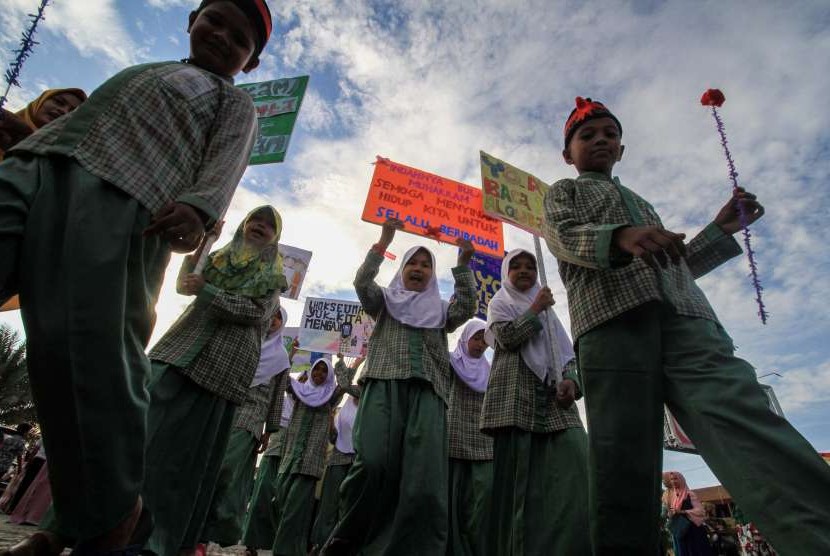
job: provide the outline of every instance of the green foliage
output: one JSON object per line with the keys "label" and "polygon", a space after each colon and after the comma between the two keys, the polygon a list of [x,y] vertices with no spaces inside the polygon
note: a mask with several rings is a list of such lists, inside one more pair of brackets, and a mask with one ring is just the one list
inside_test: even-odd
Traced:
{"label": "green foliage", "polygon": [[12,426],[25,421],[34,424],[37,420],[31,393],[26,363],[25,342],[21,340],[17,332],[7,325],[0,325],[0,423]]}

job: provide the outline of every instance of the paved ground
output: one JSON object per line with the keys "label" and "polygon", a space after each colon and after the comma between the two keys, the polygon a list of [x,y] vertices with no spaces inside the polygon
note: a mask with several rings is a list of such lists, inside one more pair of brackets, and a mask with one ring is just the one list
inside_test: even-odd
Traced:
{"label": "paved ground", "polygon": [[[12,546],[36,530],[35,526],[21,526],[8,523],[8,517],[0,512],[0,550]],[[244,554],[244,547],[241,546],[222,549],[217,545],[213,544],[209,547],[208,556],[240,556]],[[261,554],[267,554],[263,550]],[[67,550],[64,554],[68,554]]]}
{"label": "paved ground", "polygon": [[21,526],[8,523],[8,517],[4,514],[0,513],[0,549],[9,547],[15,544],[36,530],[35,526]]}

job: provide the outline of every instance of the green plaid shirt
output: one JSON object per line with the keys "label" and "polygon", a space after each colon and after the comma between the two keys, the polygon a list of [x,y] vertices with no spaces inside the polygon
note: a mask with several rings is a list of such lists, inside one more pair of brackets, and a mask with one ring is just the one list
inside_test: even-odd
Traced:
{"label": "green plaid shirt", "polygon": [[272,433],[279,429],[284,396],[287,384],[288,372],[283,372],[271,378],[268,384],[263,384],[250,388],[244,404],[236,409],[234,428],[246,430],[252,433],[257,440],[261,439],[264,423],[266,432]]}
{"label": "green plaid shirt", "polygon": [[262,457],[281,457],[283,453],[284,445],[285,428],[280,428],[272,434],[269,439],[269,443],[267,448]]}
{"label": "green plaid shirt", "polygon": [[[523,361],[520,352],[522,345],[543,330],[542,324],[535,314],[529,311],[512,321],[493,323],[492,330],[496,339],[490,377],[483,404],[480,427],[483,432],[491,432],[497,428],[514,427],[531,432],[548,433],[566,429],[583,427],[575,404],[565,411],[556,404],[556,386],[544,384]],[[563,377],[575,380],[579,391],[580,384],[576,371],[576,361],[572,360],[566,364]]]}
{"label": "green plaid shirt", "polygon": [[621,252],[612,243],[612,235],[615,229],[627,226],[663,226],[659,217],[650,203],[615,180],[598,173],[585,173],[574,179],[566,179],[556,182],[547,192],[544,203],[545,219],[543,231],[549,248],[558,260],[560,275],[567,290],[574,340],[589,330],[631,309],[650,301],[656,300],[671,304],[680,315],[717,320],[716,315],[695,280],[741,252],[739,244],[712,222],[687,245],[687,256],[680,264],[657,270],[653,269],[640,259]]}
{"label": "green plaid shirt", "polygon": [[[207,390],[238,405],[244,404],[259,361],[262,341],[266,334],[274,313],[279,309],[279,293],[267,298],[256,299],[226,292],[210,284],[206,284],[193,301],[148,354],[149,359],[175,365],[180,372]],[[179,275],[180,279],[193,268],[193,256],[187,256],[184,261]]]}
{"label": "green plaid shirt", "polygon": [[[294,411],[288,426],[285,430],[284,447],[279,473],[297,473],[313,476],[318,478],[322,477],[326,465],[331,421],[334,409],[350,387],[357,369],[348,368],[341,359],[335,366],[335,376],[338,384],[329,402],[319,407],[311,407],[295,399]],[[289,395],[293,394],[289,386]]]}
{"label": "green plaid shirt", "polygon": [[170,201],[187,203],[201,210],[213,221],[224,212],[247,166],[250,151],[256,138],[256,113],[250,95],[233,86],[233,82],[192,65],[174,62],[139,65],[126,69],[105,82],[82,104],[70,114],[57,119],[17,145],[14,150],[44,155],[57,154],[73,157],[90,173],[114,185],[136,199],[153,214]]}
{"label": "green plaid shirt", "polygon": [[493,439],[479,431],[479,426],[485,394],[474,391],[454,374],[449,399],[447,414],[447,423],[449,443],[449,450],[448,454],[450,458],[478,461],[493,460]]}
{"label": "green plaid shirt", "polygon": [[476,282],[472,271],[466,266],[452,268],[455,281],[455,294],[449,306],[445,327],[441,329],[426,329],[410,327],[394,319],[386,310],[382,289],[374,281],[384,257],[374,251],[370,251],[357,273],[354,284],[359,299],[366,312],[375,319],[376,324],[369,342],[366,366],[361,379],[401,380],[417,378],[430,382],[438,395],[446,402],[448,397],[451,384],[447,334],[473,317],[477,308]]}

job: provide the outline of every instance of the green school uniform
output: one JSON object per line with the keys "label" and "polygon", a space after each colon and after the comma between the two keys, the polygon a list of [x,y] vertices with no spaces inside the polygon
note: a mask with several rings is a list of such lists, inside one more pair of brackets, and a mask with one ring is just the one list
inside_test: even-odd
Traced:
{"label": "green school uniform", "polygon": [[[257,299],[227,292],[207,283],[185,311],[149,354],[156,374],[149,387],[151,398],[148,421],[153,428],[146,449],[147,467],[143,497],[146,505],[155,517],[155,527],[144,550],[160,555],[174,554],[181,548],[193,547],[200,539],[228,443],[235,412],[244,403],[259,360],[262,339],[278,306],[279,296],[272,293]],[[192,260],[185,259],[180,277],[191,268]],[[185,399],[190,400],[189,413],[180,411]],[[213,423],[213,429],[205,429],[205,423]],[[163,375],[177,375],[165,379]]]}
{"label": "green school uniform", "polygon": [[265,424],[266,433],[278,429],[288,374],[284,372],[271,378],[269,383],[250,388],[245,404],[237,409],[234,423],[206,521],[200,537],[204,543],[212,541],[224,546],[236,545],[242,537],[246,509],[253,489],[257,455],[257,450]]}
{"label": "green school uniform", "polygon": [[184,63],[135,65],[102,84],[75,112],[55,120],[10,150],[0,168],[0,302],[19,289],[28,345],[28,368],[50,468],[55,517],[52,530],[67,538],[86,540],[108,532],[131,512],[142,489],[148,396],[144,388],[151,368],[144,350],[151,334],[155,305],[169,256],[169,246],[158,238],[141,235],[159,208],[174,200],[199,208],[211,221],[226,209],[245,167],[255,137],[256,117],[250,98],[226,80]]}
{"label": "green school uniform", "polygon": [[314,493],[317,481],[324,475],[331,414],[352,382],[356,369],[348,368],[341,359],[335,366],[335,375],[338,385],[328,402],[319,407],[311,407],[297,400],[285,436],[285,446],[280,466],[272,514],[277,528],[272,550],[275,556],[305,556],[313,519]]}
{"label": "green school uniform", "polygon": [[552,252],[559,260],[559,270],[567,289],[580,369],[584,383],[589,426],[591,530],[594,554],[653,554],[657,551],[662,457],[663,405],[667,405],[725,487],[782,554],[830,554],[830,470],[802,436],[786,421],[771,412],[750,364],[734,356],[734,347],[695,280],[742,251],[736,241],[712,223],[688,243],[686,259],[659,271],[617,250],[611,243],[613,231],[621,226],[663,225],[652,205],[618,182],[602,174],[586,173],[577,178],[556,182],[545,197],[545,237]]}
{"label": "green school uniform", "polygon": [[257,549],[271,549],[276,532],[276,528],[272,518],[272,501],[276,495],[276,486],[283,444],[284,429],[281,429],[272,435],[268,448],[264,454],[256,474],[256,480],[248,509],[244,520],[242,541],[245,546]]}
{"label": "green school uniform", "polygon": [[[542,330],[542,324],[534,313],[528,312],[511,321],[494,323],[491,328],[496,340],[490,378],[484,399],[481,417],[481,430],[493,436],[494,446],[492,507],[485,530],[485,554],[496,556],[532,556],[536,554],[565,554],[579,556],[590,554],[590,539],[588,533],[588,513],[587,438],[575,405],[563,410],[556,404],[556,387],[542,382],[525,363],[521,356],[521,346]],[[566,365],[563,376],[580,384],[575,362],[571,360]]]}
{"label": "green school uniform", "polygon": [[493,439],[479,431],[481,411],[484,400],[484,393],[474,391],[456,376],[453,376],[447,412],[449,471],[449,534],[446,554],[456,556],[475,556],[483,554],[484,532],[487,522],[492,492],[493,468]]}
{"label": "green school uniform", "polygon": [[365,372],[365,384],[352,435],[357,456],[341,488],[341,518],[331,536],[350,540],[364,554],[386,554],[400,556],[444,553],[447,538],[448,518],[447,508],[448,468],[445,401],[450,389],[450,365],[446,334],[473,317],[476,305],[475,278],[468,267],[454,267],[455,295],[449,306],[445,329],[423,329],[410,327],[397,321],[386,311],[383,291],[374,281],[384,257],[371,250],[354,278],[355,289],[364,308],[376,321],[369,347]]}

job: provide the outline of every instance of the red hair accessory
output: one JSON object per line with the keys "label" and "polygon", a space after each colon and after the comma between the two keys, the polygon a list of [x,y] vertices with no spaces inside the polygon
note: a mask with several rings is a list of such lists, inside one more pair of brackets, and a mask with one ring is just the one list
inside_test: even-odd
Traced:
{"label": "red hair accessory", "polygon": [[708,89],[703,94],[700,101],[702,105],[707,106],[721,107],[725,101],[725,97],[723,93],[718,89]]}
{"label": "red hair accessory", "polygon": [[594,101],[590,98],[576,97],[576,107],[571,113],[566,122],[564,130],[565,142],[566,148],[576,130],[584,123],[589,120],[604,117],[610,117],[617,125],[622,134],[622,126],[616,117],[600,102]]}

